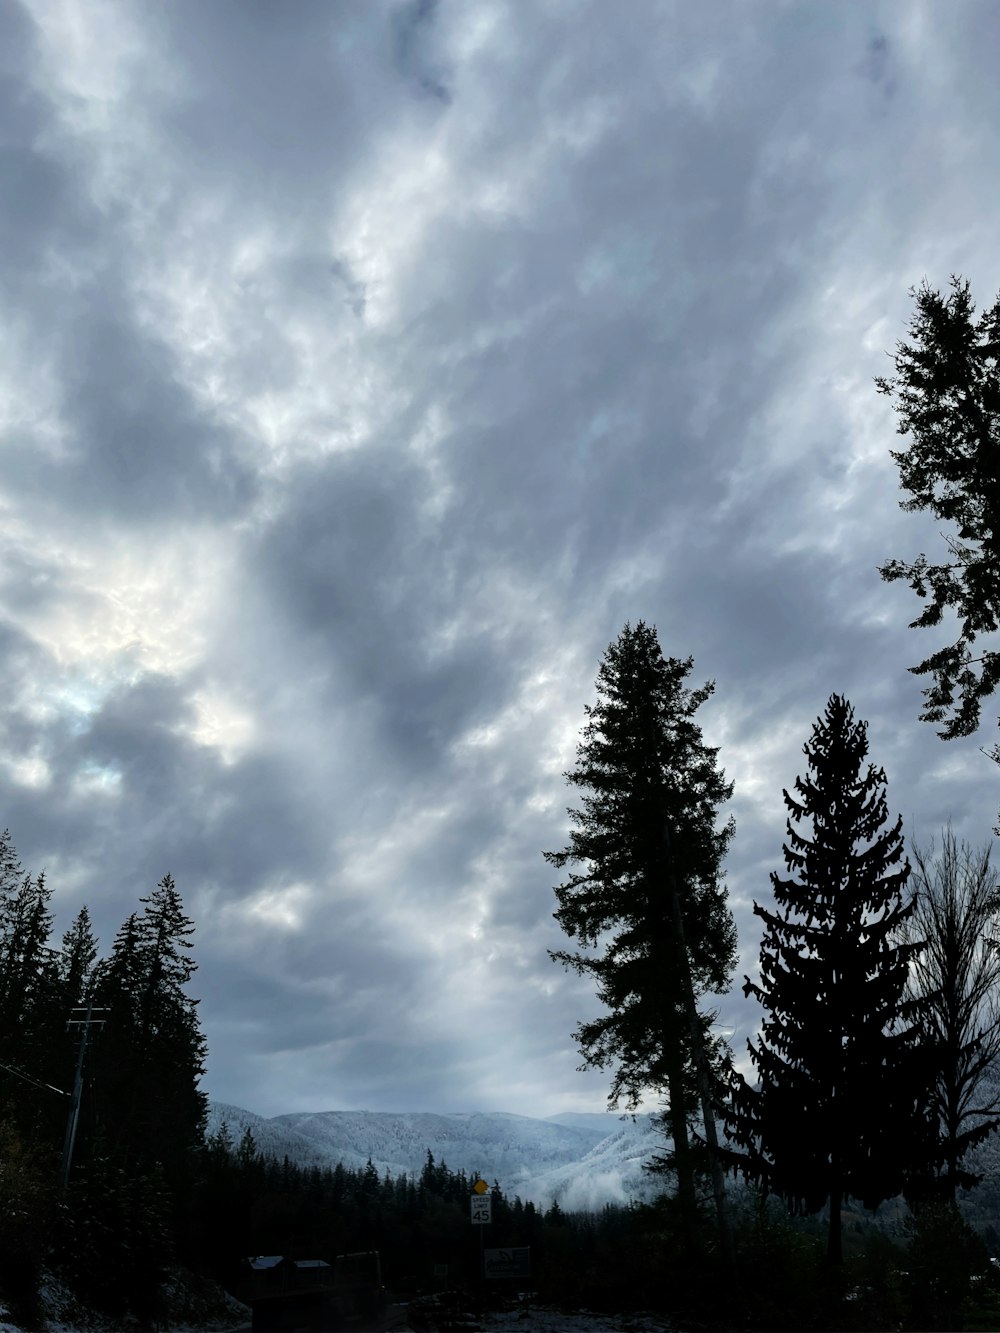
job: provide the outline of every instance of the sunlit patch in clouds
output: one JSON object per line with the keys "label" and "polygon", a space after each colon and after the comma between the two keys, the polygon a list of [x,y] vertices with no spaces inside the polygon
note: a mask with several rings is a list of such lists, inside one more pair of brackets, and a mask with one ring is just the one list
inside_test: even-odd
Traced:
{"label": "sunlit patch in clouds", "polygon": [[0,757],[0,761],[16,785],[43,790],[48,784],[51,776],[49,766],[42,756],[36,754],[16,758]]}
{"label": "sunlit patch in clouds", "polygon": [[[74,0],[26,0],[26,6],[39,31],[45,76],[42,86],[50,93],[58,88],[66,98],[66,114],[75,132],[90,130],[105,132],[119,124],[114,113],[130,98],[138,78],[150,71],[143,57],[147,54],[143,29],[118,5],[101,0],[89,4],[85,22]],[[162,67],[154,66],[156,77],[162,77]]]}
{"label": "sunlit patch in clouds", "polygon": [[302,884],[290,884],[263,889],[239,906],[237,914],[250,923],[286,931],[298,932],[305,925],[307,910],[315,895],[312,887]]}
{"label": "sunlit patch in clouds", "polygon": [[337,247],[366,291],[365,321],[374,330],[384,329],[400,317],[402,286],[419,254],[421,243],[437,218],[445,215],[456,190],[452,164],[439,143],[426,141],[423,132],[404,144],[394,137],[389,140],[367,179],[360,182],[337,222]]}
{"label": "sunlit patch in clouds", "polygon": [[85,665],[92,679],[98,670],[115,680],[142,670],[176,675],[198,662],[204,649],[207,624],[226,571],[225,549],[216,536],[178,532],[172,539],[148,544],[147,549],[119,542],[109,548],[81,543],[75,552],[59,552],[69,576],[63,594],[22,613],[20,626],[52,654],[53,659],[66,671]]}
{"label": "sunlit patch in clouds", "polygon": [[75,794],[85,798],[92,795],[105,796],[112,796],[121,792],[122,776],[121,772],[112,767],[88,762],[83,765],[74,776],[73,789]]}
{"label": "sunlit patch in clouds", "polygon": [[256,733],[253,717],[221,688],[196,690],[190,697],[196,711],[196,722],[189,734],[197,743],[219,751],[224,764],[232,764],[249,749]]}

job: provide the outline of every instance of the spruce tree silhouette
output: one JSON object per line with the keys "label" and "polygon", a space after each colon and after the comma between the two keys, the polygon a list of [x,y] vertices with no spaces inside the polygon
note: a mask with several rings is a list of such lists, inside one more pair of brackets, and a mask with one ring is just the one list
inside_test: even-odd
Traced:
{"label": "spruce tree silhouette", "polygon": [[[929,1106],[931,1052],[920,1049],[919,1002],[906,997],[908,964],[921,945],[897,941],[900,928],[915,908],[902,897],[911,866],[903,863],[902,819],[888,829],[884,770],[861,769],[868,751],[865,722],[855,722],[847,700],[833,694],[804,749],[810,773],[794,782],[798,799],[783,791],[789,814],[784,860],[796,877],[771,876],[777,911],[753,904],[766,928],[761,947],[759,985],[746,978],[744,994],[756,996],[766,1011],[759,1042],[747,1044],[760,1081],[756,1089],[734,1071],[726,1129],[739,1148],[724,1153],[728,1165],[783,1198],[793,1213],[817,1213],[829,1201],[828,1262],[842,1263],[841,1208],[845,1196],[858,1197],[870,1208],[897,1194],[933,1153]],[[813,824],[812,841],[793,828],[792,820]]]}
{"label": "spruce tree silhouette", "polygon": [[[975,659],[969,651],[979,636],[996,631],[1000,623],[1000,299],[974,323],[969,283],[951,276],[952,293],[946,297],[924,284],[915,293],[917,309],[908,329],[913,343],[898,342],[894,360],[896,377],[877,377],[878,391],[894,399],[900,434],[913,436],[908,450],[890,451],[899,468],[900,486],[911,498],[898,502],[905,511],[925,510],[957,527],[956,535],[944,534],[951,560],[931,565],[922,552],[914,561],[890,560],[878,568],[885,581],[906,580],[919,598],[930,601],[909,628],[938,626],[946,608],[953,608],[960,622],[960,637],[908,670],[917,675],[931,675],[934,682],[923,691],[926,703],[919,720],[945,724],[937,734],[945,740],[971,735],[979,726],[982,699],[993,693],[1000,679],[1000,651],[988,650]],[[1000,764],[1000,746],[988,756]]]}
{"label": "spruce tree silhouette", "polygon": [[[697,1003],[706,993],[725,993],[736,958],[736,932],[723,881],[722,861],[735,828],[732,820],[717,830],[717,811],[734,790],[716,764],[717,749],[705,745],[693,714],[715,689],[711,682],[696,691],[683,688],[693,662],[663,658],[655,629],[640,622],[633,628],[628,624],[606,651],[598,672],[599,703],[585,709],[587,718],[574,769],[564,777],[585,791],[581,809],[568,811],[575,826],[566,850],[543,854],[551,865],[581,864],[582,868],[555,890],[559,905],[555,917],[566,934],[600,953],[549,952],[553,959],[583,975],[594,977],[607,1014],[575,1030],[585,1066],[617,1066],[608,1103],[635,1107],[646,1090],[666,1096],[678,1197],[686,1241],[693,1239],[696,1201],[689,1123],[699,1098],[697,1043],[711,1044],[706,1030],[713,1014],[698,1014]],[[716,1078],[722,1062],[715,1050]]]}
{"label": "spruce tree silhouette", "polygon": [[161,1170],[176,1207],[183,1208],[191,1192],[198,1154],[203,1148],[208,1099],[198,1086],[204,1070],[207,1047],[197,1015],[197,1003],[185,990],[197,966],[189,955],[194,925],[184,912],[180,894],[172,878],[167,874],[148,897],[141,898],[142,914],[132,913],[118,931],[109,957],[96,966],[93,987],[96,1002],[108,1008],[108,1023],[95,1050],[94,1065],[99,1134],[129,1171]]}

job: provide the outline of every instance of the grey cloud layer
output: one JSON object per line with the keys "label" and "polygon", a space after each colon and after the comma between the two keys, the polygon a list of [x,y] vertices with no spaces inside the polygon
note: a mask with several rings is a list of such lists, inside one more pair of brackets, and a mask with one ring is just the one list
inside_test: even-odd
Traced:
{"label": "grey cloud layer", "polygon": [[[872,757],[889,772],[889,802],[925,839],[950,812],[960,834],[981,842],[996,815],[988,764],[971,745],[944,747],[920,724],[912,597],[878,582],[876,563],[938,542],[934,526],[897,511],[892,417],[871,386],[908,317],[908,286],[965,271],[981,304],[1000,286],[990,220],[997,215],[995,28],[988,6],[839,9],[639,4],[625,16],[605,5],[417,3],[360,6],[227,4],[6,10],[1,45],[1,348],[0,647],[8,688],[1,706],[0,803],[25,863],[49,866],[62,917],[89,900],[104,939],[166,870],[174,874],[196,919],[212,1095],[266,1112],[348,1106],[541,1112],[601,1106],[607,1076],[577,1073],[570,1029],[597,1010],[586,984],[554,967],[553,877],[539,853],[565,842],[568,768],[602,651],[628,618],[656,622],[665,653],[696,658],[691,682],[717,681],[703,724],[735,786],[736,835],[728,870],[747,968],[760,939],[750,906],[781,862],[782,792],[802,769],[801,747],[831,691],[845,692],[871,724]],[[741,1049],[758,1016],[737,988],[721,1010]]]}

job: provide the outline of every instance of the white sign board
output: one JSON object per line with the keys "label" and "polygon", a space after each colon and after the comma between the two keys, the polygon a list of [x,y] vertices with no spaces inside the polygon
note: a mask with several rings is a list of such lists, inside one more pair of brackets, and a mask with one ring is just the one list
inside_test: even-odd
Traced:
{"label": "white sign board", "polygon": [[485,1277],[490,1278],[519,1277],[530,1277],[530,1247],[516,1247],[509,1249],[485,1249],[484,1254]]}
{"label": "white sign board", "polygon": [[476,1224],[490,1224],[492,1220],[491,1214],[492,1208],[492,1200],[489,1194],[480,1196],[476,1195],[471,1198],[471,1223]]}

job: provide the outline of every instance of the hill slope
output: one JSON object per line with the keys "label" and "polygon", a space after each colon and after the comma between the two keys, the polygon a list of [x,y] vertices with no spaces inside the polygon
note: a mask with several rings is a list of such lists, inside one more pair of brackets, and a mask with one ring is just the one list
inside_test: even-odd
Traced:
{"label": "hill slope", "polygon": [[500,1112],[453,1114],[340,1111],[286,1114],[268,1119],[225,1103],[210,1103],[210,1133],[225,1121],[237,1141],[248,1127],[262,1153],[306,1166],[342,1164],[358,1170],[370,1159],[380,1174],[419,1176],[430,1151],[436,1162],[470,1175],[477,1172],[489,1181],[498,1180],[505,1193],[546,1207],[555,1198],[568,1208],[586,1208],[651,1196],[656,1187],[641,1170],[641,1163],[662,1147],[662,1138],[653,1131],[649,1116],[623,1121],[613,1115],[562,1116],[546,1120]]}

